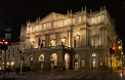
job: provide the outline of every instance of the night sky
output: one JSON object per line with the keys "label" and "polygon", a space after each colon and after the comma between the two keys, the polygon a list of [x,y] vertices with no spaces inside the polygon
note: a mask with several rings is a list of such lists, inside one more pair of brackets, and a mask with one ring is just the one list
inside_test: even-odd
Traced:
{"label": "night sky", "polygon": [[65,14],[67,11],[72,9],[74,13],[75,12],[81,10],[82,6],[84,8],[86,4],[86,6],[88,10],[91,9],[94,11],[95,10],[99,10],[99,8],[104,6],[105,5],[109,12],[114,24],[115,24],[115,28],[120,38],[125,42],[125,33],[124,29],[125,25],[125,1],[115,0],[2,0],[0,2],[0,34],[5,31],[6,28],[10,28],[12,30],[10,30],[13,35],[13,40],[18,41],[19,39],[20,27],[22,24],[25,25],[26,21],[35,21],[38,17],[42,17],[41,18],[45,16],[49,13],[53,11],[63,13]]}

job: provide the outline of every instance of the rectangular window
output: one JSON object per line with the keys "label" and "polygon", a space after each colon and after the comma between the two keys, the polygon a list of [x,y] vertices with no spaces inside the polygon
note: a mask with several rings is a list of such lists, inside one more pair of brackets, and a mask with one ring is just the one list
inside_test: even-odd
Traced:
{"label": "rectangular window", "polygon": [[51,23],[47,23],[46,25],[47,29],[51,29]]}
{"label": "rectangular window", "polygon": [[81,16],[76,16],[75,23],[77,24],[81,23]]}
{"label": "rectangular window", "polygon": [[71,19],[68,19],[64,20],[64,26],[72,24],[71,23]]}
{"label": "rectangular window", "polygon": [[45,23],[43,24],[44,30],[46,30],[46,24]]}
{"label": "rectangular window", "polygon": [[63,25],[63,21],[61,20],[57,22],[57,27],[62,27]]}

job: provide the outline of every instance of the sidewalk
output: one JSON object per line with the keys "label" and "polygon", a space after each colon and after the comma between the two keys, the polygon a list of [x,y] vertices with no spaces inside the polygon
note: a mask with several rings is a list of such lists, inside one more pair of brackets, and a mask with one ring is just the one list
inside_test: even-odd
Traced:
{"label": "sidewalk", "polygon": [[14,72],[7,72],[0,75],[0,80],[7,79],[9,80],[10,79],[16,80],[14,79],[19,80],[26,80],[26,77],[23,75],[19,75]]}

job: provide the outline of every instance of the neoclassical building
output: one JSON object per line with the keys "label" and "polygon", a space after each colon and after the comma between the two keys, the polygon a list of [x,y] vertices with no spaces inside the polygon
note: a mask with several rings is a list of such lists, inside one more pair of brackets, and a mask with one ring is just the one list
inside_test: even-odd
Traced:
{"label": "neoclassical building", "polygon": [[86,9],[78,12],[74,13],[67,11],[67,14],[63,14],[54,12],[52,12],[45,17],[41,19],[38,19],[34,22],[27,22],[27,26],[22,26],[21,31],[20,40],[21,38],[21,43],[25,57],[24,62],[24,64],[30,66],[32,69],[45,70],[67,69],[66,70],[72,69],[76,70],[87,69],[97,69],[100,65],[105,65],[109,67],[111,66],[110,59],[110,54],[109,50],[112,46],[113,41],[115,41],[117,36],[114,30],[114,26],[113,25],[110,17],[106,9],[102,9],[97,11],[92,12],[87,12]]}

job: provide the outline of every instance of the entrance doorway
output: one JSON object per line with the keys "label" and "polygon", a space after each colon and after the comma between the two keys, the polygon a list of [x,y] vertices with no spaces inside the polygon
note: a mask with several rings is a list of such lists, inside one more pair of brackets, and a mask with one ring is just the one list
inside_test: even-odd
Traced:
{"label": "entrance doorway", "polygon": [[70,56],[67,52],[64,56],[65,64],[65,69],[69,69],[70,65]]}
{"label": "entrance doorway", "polygon": [[41,54],[38,59],[40,63],[40,67],[42,71],[44,67],[44,54]]}
{"label": "entrance doorway", "polygon": [[51,65],[51,69],[53,69],[57,68],[58,60],[58,58],[57,53],[53,53],[52,55],[51,53],[50,59]]}
{"label": "entrance doorway", "polygon": [[75,56],[75,61],[74,66],[75,70],[78,70],[80,67],[80,57],[77,53]]}

